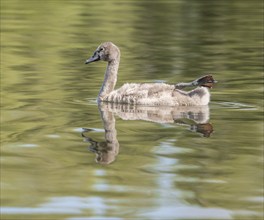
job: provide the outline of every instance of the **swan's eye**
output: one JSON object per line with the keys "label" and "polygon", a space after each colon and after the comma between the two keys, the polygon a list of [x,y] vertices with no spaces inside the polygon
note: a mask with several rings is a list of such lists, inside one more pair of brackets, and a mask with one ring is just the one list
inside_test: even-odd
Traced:
{"label": "swan's eye", "polygon": [[101,48],[97,51],[99,52],[103,51],[103,48]]}

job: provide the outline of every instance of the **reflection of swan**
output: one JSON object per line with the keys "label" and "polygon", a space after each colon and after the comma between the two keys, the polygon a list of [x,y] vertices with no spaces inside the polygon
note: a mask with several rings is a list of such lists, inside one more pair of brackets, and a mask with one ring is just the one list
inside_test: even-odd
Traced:
{"label": "reflection of swan", "polygon": [[108,111],[103,111],[99,108],[101,115],[101,117],[105,131],[105,142],[98,142],[89,137],[84,134],[88,132],[93,130],[91,129],[84,129],[82,135],[85,139],[84,138],[85,141],[90,143],[91,145],[88,149],[96,154],[96,162],[100,163],[101,164],[109,164],[115,160],[115,158],[119,151],[119,143],[117,139],[117,136],[115,126],[115,119],[113,113],[112,113]]}
{"label": "reflection of swan", "polygon": [[[181,105],[188,106],[192,106],[207,105],[210,100],[210,94],[208,88],[211,88],[216,81],[209,75],[198,79],[190,83],[182,83],[175,85],[171,85],[163,83],[145,83],[137,84],[133,83],[129,84],[125,84],[120,88],[118,90],[114,90],[115,85],[117,80],[117,76],[120,59],[120,52],[117,46],[110,42],[105,42],[98,47],[94,53],[92,57],[86,60],[86,64],[96,61],[100,60],[107,61],[108,63],[103,84],[98,97],[98,101],[102,101],[118,103],[137,104],[146,105],[173,106],[177,106]],[[189,86],[199,86],[192,91],[186,92],[178,89]]]}
{"label": "reflection of swan", "polygon": [[119,117],[124,120],[140,120],[149,121],[157,123],[167,124],[172,123],[189,125],[191,129],[196,132],[201,133],[208,138],[213,131],[213,127],[209,122],[209,106],[179,106],[175,107],[165,106],[146,106],[136,105],[122,104],[101,102],[99,105],[100,110],[103,112],[111,112],[115,114]]}
{"label": "reflection of swan", "polygon": [[98,106],[100,111],[105,131],[105,142],[98,142],[94,140],[87,135],[93,129],[84,129],[82,135],[85,139],[85,141],[90,143],[89,150],[96,154],[96,162],[103,164],[109,164],[113,162],[118,154],[119,150],[119,144],[115,127],[115,119],[114,114],[123,119],[124,120],[141,120],[154,122],[159,123],[174,123],[186,125],[190,126],[191,130],[196,132],[201,133],[208,138],[213,131],[213,127],[209,122],[209,106],[188,106],[168,107],[162,106],[156,107],[131,105],[125,104],[120,104],[100,102]]}
{"label": "reflection of swan", "polygon": [[174,123],[180,120],[187,119],[191,120],[195,123],[199,124],[203,123],[207,123],[209,120],[209,109],[208,105],[204,106],[176,106],[178,107],[162,106],[157,107],[155,106],[148,106],[136,105],[122,104],[101,102],[99,105],[101,111],[109,111],[115,114],[124,120],[139,120],[150,121],[158,123]]}

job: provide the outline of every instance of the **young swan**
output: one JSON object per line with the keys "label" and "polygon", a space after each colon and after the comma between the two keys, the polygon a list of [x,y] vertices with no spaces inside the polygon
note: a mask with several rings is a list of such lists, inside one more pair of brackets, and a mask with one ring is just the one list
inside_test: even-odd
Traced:
{"label": "young swan", "polygon": [[[120,60],[120,51],[117,46],[110,42],[103,43],[97,48],[92,57],[85,61],[86,64],[101,60],[108,62],[103,84],[97,98],[98,102],[104,101],[105,102],[122,103],[139,105],[158,106],[194,106],[207,105],[210,100],[210,94],[208,88],[211,88],[216,81],[209,75],[202,77],[190,83],[180,83],[176,85],[172,85],[163,83],[142,83],[138,84],[134,83],[126,83],[121,88],[114,90],[116,84],[119,64]],[[181,89],[188,86],[199,86],[196,88],[188,92],[182,91]]]}

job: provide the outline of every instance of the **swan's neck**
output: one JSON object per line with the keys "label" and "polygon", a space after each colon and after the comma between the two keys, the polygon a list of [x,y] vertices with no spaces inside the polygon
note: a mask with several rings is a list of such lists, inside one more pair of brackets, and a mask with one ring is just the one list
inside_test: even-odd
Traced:
{"label": "swan's neck", "polygon": [[109,61],[107,66],[105,75],[103,84],[101,88],[98,96],[98,100],[100,101],[104,99],[109,93],[113,91],[117,81],[117,76],[119,64],[119,59],[114,59],[116,60]]}

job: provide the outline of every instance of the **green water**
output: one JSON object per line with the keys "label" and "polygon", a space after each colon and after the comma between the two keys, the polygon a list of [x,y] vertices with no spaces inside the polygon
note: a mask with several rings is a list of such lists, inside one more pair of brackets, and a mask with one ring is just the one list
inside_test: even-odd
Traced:
{"label": "green water", "polygon": [[[1,219],[65,219],[69,220],[104,219],[263,219],[263,63],[262,59],[263,33],[263,3],[257,0],[221,1],[198,0],[152,1],[113,1],[67,1],[1,0],[1,211]],[[106,63],[83,64],[97,47],[103,41],[111,41],[119,46],[122,54],[117,87],[127,82],[163,82],[172,83],[190,81],[210,72],[219,83],[211,90],[211,101],[209,108],[193,109],[150,108],[125,106],[97,106],[96,98],[102,82]],[[82,134],[82,128],[91,129]],[[114,144],[110,146],[109,135]]]}

